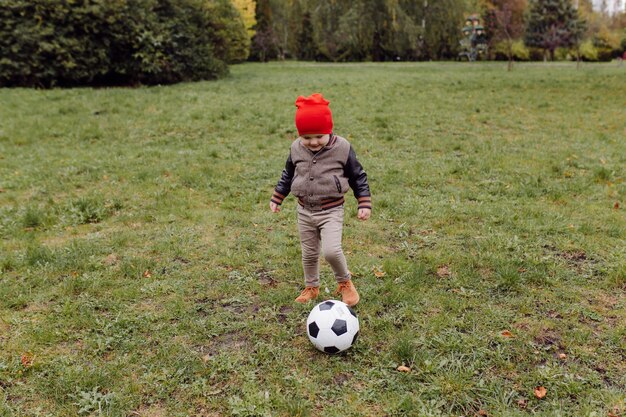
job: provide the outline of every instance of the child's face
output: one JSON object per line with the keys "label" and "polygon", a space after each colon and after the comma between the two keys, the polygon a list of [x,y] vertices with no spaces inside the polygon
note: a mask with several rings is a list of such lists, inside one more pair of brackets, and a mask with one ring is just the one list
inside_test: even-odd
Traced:
{"label": "child's face", "polygon": [[308,134],[306,135],[301,135],[300,137],[301,141],[304,146],[312,151],[317,151],[321,149],[328,144],[330,138],[330,134]]}

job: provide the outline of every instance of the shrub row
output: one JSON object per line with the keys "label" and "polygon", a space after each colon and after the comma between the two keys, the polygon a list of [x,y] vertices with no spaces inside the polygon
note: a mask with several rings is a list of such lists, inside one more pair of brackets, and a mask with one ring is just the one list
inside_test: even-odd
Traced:
{"label": "shrub row", "polygon": [[3,0],[0,4],[0,86],[49,86],[164,84],[190,80],[212,79],[226,74],[228,61],[246,60],[249,41],[240,16],[229,0]]}

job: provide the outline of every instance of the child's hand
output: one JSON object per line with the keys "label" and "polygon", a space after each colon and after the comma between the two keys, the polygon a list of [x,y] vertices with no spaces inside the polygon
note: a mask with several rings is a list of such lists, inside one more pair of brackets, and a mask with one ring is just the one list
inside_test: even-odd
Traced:
{"label": "child's hand", "polygon": [[365,208],[363,208],[358,210],[357,218],[360,220],[366,220],[370,218],[371,213],[371,209]]}
{"label": "child's hand", "polygon": [[272,201],[270,201],[270,210],[275,213],[281,212],[280,211],[280,206]]}

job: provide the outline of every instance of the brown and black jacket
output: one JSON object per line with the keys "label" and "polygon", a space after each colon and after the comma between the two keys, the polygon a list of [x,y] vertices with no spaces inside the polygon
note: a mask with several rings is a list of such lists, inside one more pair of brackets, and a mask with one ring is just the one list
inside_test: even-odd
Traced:
{"label": "brown and black jacket", "polygon": [[371,196],[366,174],[358,160],[352,146],[345,138],[332,134],[328,144],[318,151],[314,152],[307,148],[297,138],[291,145],[290,153],[280,179],[275,189],[271,200],[279,206],[290,192],[296,196],[300,205],[312,211],[326,210],[344,204],[344,195],[350,187],[358,201],[358,208],[371,208]]}

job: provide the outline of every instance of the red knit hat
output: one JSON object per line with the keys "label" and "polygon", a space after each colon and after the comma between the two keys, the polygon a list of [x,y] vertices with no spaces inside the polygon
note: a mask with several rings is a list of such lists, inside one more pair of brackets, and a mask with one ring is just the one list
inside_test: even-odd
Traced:
{"label": "red knit hat", "polygon": [[328,134],[332,132],[333,125],[332,116],[329,106],[329,102],[322,97],[322,94],[316,93],[308,97],[299,96],[295,103],[297,108],[295,116],[295,122],[299,135],[314,134]]}

